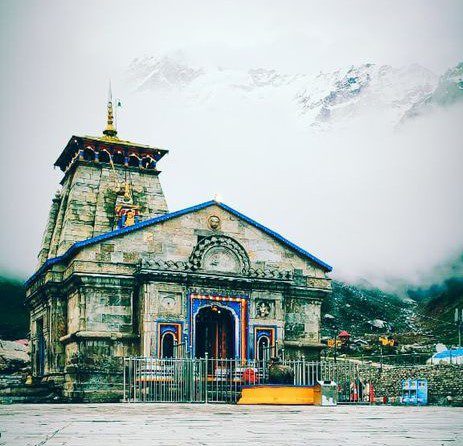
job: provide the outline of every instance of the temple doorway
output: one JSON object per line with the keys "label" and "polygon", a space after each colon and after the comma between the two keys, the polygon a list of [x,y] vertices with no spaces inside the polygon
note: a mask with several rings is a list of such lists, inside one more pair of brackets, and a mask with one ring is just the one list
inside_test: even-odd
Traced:
{"label": "temple doorway", "polygon": [[205,357],[206,352],[210,358],[216,358],[223,359],[235,357],[235,326],[233,314],[228,310],[222,307],[213,305],[200,309],[196,317],[195,336],[195,356],[199,358]]}
{"label": "temple doorway", "polygon": [[36,364],[36,376],[43,376],[45,371],[46,347],[46,343],[44,333],[44,325],[43,318],[41,318],[36,321],[36,337],[37,341]]}
{"label": "temple doorway", "polygon": [[173,358],[174,356],[174,351],[175,337],[173,333],[171,332],[168,332],[164,333],[161,339],[161,353],[160,357],[163,358]]}

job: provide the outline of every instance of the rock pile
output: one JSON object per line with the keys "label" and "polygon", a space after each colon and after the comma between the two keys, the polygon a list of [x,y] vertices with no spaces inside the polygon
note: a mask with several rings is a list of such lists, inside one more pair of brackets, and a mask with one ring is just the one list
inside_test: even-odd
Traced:
{"label": "rock pile", "polygon": [[4,340],[0,340],[0,374],[23,373],[29,371],[30,365],[29,344],[27,340],[10,341]]}

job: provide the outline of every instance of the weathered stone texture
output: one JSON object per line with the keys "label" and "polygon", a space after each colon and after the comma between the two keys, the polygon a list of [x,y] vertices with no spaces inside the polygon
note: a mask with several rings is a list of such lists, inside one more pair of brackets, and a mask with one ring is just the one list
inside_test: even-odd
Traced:
{"label": "weathered stone texture", "polygon": [[[288,249],[272,238],[246,223],[239,221],[226,211],[217,206],[208,208],[137,231],[112,240],[111,243],[114,247],[111,252],[102,251],[101,245],[91,246],[83,250],[76,256],[77,260],[109,261],[116,262],[123,254],[123,262],[130,263],[136,263],[142,258],[154,259],[158,260],[183,261],[187,260],[198,241],[197,229],[202,228],[207,231],[207,218],[213,214],[219,216],[222,221],[222,230],[216,234],[225,234],[233,238],[243,246],[253,264],[277,269],[300,270],[302,281],[301,285],[307,286],[309,278],[313,280],[314,287],[330,289],[330,283],[324,271],[319,267],[296,254],[288,255]],[[155,251],[148,250],[147,243],[151,243]],[[209,230],[210,235],[215,234]]]}
{"label": "weathered stone texture", "polygon": [[378,369],[373,371],[369,370],[365,378],[372,381],[375,389],[375,394],[377,397],[398,398],[401,394],[401,384],[404,379],[428,379],[428,397],[431,404],[438,404],[456,403],[463,404],[463,365],[449,365],[422,366],[408,367],[384,367],[382,371]]}
{"label": "weathered stone texture", "polygon": [[[60,198],[53,201],[48,224],[45,233],[39,258],[39,265],[47,259],[62,254],[74,243],[115,229],[116,225],[114,209],[116,204],[116,180],[122,183],[126,174],[123,167],[116,165],[114,173],[109,165],[80,162],[75,168],[68,172],[64,180]],[[129,174],[133,189],[134,198],[140,207],[141,219],[147,219],[167,212],[167,206],[157,174],[150,173],[141,173],[134,168]]]}
{"label": "weathered stone texture", "polygon": [[54,198],[53,198],[51,207],[46,227],[43,235],[41,247],[38,257],[38,266],[42,265],[47,259],[49,254],[55,226],[57,221],[61,200],[61,196],[58,192]]}

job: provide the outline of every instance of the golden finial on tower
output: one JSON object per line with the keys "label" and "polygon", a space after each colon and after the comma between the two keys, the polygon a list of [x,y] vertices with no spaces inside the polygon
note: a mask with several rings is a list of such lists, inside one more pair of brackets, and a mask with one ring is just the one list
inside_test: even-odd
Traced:
{"label": "golden finial on tower", "polygon": [[103,132],[104,135],[111,138],[117,138],[117,130],[114,124],[113,106],[112,101],[112,96],[111,81],[109,84],[108,100],[107,109],[107,123],[105,128]]}

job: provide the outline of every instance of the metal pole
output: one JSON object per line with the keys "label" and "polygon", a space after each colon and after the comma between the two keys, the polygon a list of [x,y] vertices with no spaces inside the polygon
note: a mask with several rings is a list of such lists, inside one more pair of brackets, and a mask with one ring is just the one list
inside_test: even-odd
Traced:
{"label": "metal pole", "polygon": [[458,325],[458,344],[460,348],[461,346],[461,334],[462,322],[462,318],[460,318]]}
{"label": "metal pole", "polygon": [[383,365],[383,347],[381,343],[380,350],[380,370],[382,373]]}
{"label": "metal pole", "polygon": [[305,359],[305,355],[302,355],[302,385],[306,385],[306,370]]}
{"label": "metal pole", "polygon": [[455,315],[454,320],[457,327],[458,335],[458,346],[461,347],[461,329],[463,317],[463,309],[462,309],[460,314],[460,308],[455,308]]}
{"label": "metal pole", "polygon": [[126,402],[127,402],[126,393],[126,366],[127,358],[123,358],[123,401]]}
{"label": "metal pole", "polygon": [[207,405],[208,401],[208,352],[206,352],[205,355],[205,394],[205,402]]}

